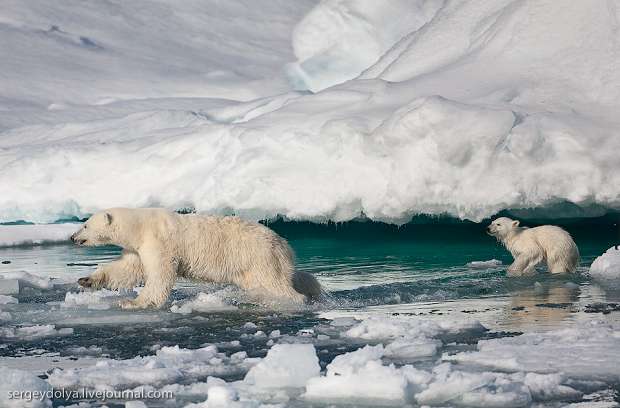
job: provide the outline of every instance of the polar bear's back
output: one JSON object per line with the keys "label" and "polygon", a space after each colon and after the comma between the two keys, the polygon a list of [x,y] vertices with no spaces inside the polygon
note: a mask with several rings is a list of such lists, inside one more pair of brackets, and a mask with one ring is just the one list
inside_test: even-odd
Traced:
{"label": "polar bear's back", "polygon": [[569,233],[560,227],[549,225],[539,226],[539,227],[524,229],[521,233],[520,241],[534,242],[543,250],[545,257],[548,263],[560,266],[567,270],[574,270],[579,262],[579,251],[574,241]]}
{"label": "polar bear's back", "polygon": [[[293,252],[286,241],[270,229],[260,224],[249,222],[233,216],[220,217],[216,216],[191,215],[177,215],[177,242],[182,264],[179,272],[182,276],[223,283],[233,283],[245,288],[284,294],[292,289],[294,270]],[[291,292],[292,296],[299,295]]]}

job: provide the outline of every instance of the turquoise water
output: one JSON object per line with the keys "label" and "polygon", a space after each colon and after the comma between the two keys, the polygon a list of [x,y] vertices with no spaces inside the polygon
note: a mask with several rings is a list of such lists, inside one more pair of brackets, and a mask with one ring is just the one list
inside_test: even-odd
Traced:
{"label": "turquoise water", "polygon": [[[296,335],[301,330],[321,323],[324,315],[344,316],[359,311],[379,311],[427,316],[439,315],[475,317],[491,330],[468,338],[456,339],[457,347],[469,347],[484,336],[512,336],[531,329],[543,330],[567,326],[599,314],[593,305],[620,302],[620,290],[600,286],[584,275],[592,260],[616,243],[615,219],[570,224],[565,227],[574,235],[583,256],[578,275],[551,276],[542,268],[536,277],[507,279],[505,271],[511,260],[510,254],[492,238],[484,234],[483,225],[455,222],[451,223],[410,225],[400,228],[373,223],[332,224],[320,226],[302,223],[275,223],[269,225],[287,238],[296,253],[298,269],[314,274],[329,292],[329,300],[296,312],[275,311],[245,304],[239,311],[202,314],[205,319],[170,313],[167,307],[160,311],[128,312],[117,310],[77,310],[57,308],[54,304],[63,300],[67,290],[78,290],[75,284],[67,283],[52,290],[26,289],[19,297],[20,305],[10,305],[9,309],[16,319],[24,324],[54,324],[75,329],[72,336],[6,341],[0,349],[0,357],[31,357],[43,354],[60,358],[79,359],[73,352],[77,347],[102,347],[97,357],[127,358],[152,354],[154,346],[173,345],[194,349],[205,343],[223,344],[240,338],[245,321],[256,322],[262,331],[280,330],[284,334]],[[37,275],[54,277],[70,283],[92,272],[98,263],[107,262],[120,254],[118,247],[84,248],[67,245],[55,245],[30,248],[0,248],[0,259],[11,263],[0,265],[0,273],[23,270]],[[323,368],[336,355],[360,346],[348,343],[327,345],[316,348]],[[172,295],[175,300],[189,299],[204,288],[202,284],[191,282],[179,282]],[[263,357],[267,351],[266,340],[242,339],[239,348],[252,356]],[[468,262],[498,259],[504,265],[486,268],[472,268]],[[613,312],[605,317],[617,320],[619,312]],[[236,373],[225,379],[240,379],[243,373]],[[68,401],[55,401],[56,406]]]}

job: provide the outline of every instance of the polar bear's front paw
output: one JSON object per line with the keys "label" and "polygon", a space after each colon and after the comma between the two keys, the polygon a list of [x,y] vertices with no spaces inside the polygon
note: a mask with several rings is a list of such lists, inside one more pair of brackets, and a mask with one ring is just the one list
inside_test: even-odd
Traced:
{"label": "polar bear's front paw", "polygon": [[103,280],[96,277],[90,276],[86,277],[83,277],[78,279],[78,283],[81,287],[94,289],[97,290],[103,288],[104,286]]}
{"label": "polar bear's front paw", "polygon": [[83,287],[88,288],[90,288],[93,284],[93,280],[89,277],[83,277],[78,279],[78,284]]}

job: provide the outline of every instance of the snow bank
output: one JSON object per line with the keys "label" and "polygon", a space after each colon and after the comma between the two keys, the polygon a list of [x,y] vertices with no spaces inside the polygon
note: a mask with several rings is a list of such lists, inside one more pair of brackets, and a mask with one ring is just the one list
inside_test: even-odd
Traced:
{"label": "snow bank", "polygon": [[281,66],[293,58],[290,40],[293,27],[314,4],[310,1],[291,2],[280,0],[256,7],[250,7],[242,1],[171,4],[139,0],[130,4],[73,4],[69,14],[61,5],[40,1],[28,4],[16,1],[5,4],[0,34],[5,41],[0,46],[0,54],[15,56],[4,65],[3,85],[0,94],[0,128],[30,119],[52,121],[57,117],[83,116],[81,106],[96,105],[102,113],[115,110],[108,105],[132,99],[172,97],[203,97],[245,100],[287,89]]}
{"label": "snow bank", "polygon": [[[259,91],[240,97],[237,85],[273,74],[274,65],[284,66],[285,53],[272,58],[260,51],[265,44],[280,46],[291,28],[309,8],[278,1],[267,7],[243,7],[244,13],[262,23],[247,24],[234,12],[236,24],[218,24],[239,7],[236,1],[198,7],[179,5],[178,12],[170,13],[167,6],[148,3],[120,7],[119,14],[154,22],[137,34],[110,17],[105,2],[87,11],[77,6],[70,17],[50,11],[56,6],[15,2],[8,8],[2,28],[6,55],[15,55],[5,72],[8,110],[16,100],[37,106],[41,98],[52,104],[49,95],[64,95],[62,103],[49,112],[66,112],[47,120],[31,110],[8,111],[25,125],[39,123],[37,130],[16,124],[0,135],[0,185],[9,186],[0,199],[0,221],[22,219],[46,222],[71,214],[79,215],[114,206],[193,206],[200,212],[237,214],[254,220],[280,215],[298,219],[347,221],[363,213],[373,219],[406,223],[414,213],[448,214],[477,221],[502,209],[539,207],[565,201],[620,208],[619,138],[620,80],[617,33],[620,9],[604,2],[563,4],[552,0],[492,0],[439,2],[397,1],[380,7],[372,1],[337,1],[320,2],[296,27],[292,42],[299,61],[291,75],[315,90],[351,78],[357,78],[312,94],[290,92],[286,89],[258,86]],[[180,96],[219,95],[212,87],[220,87],[246,103],[189,100]],[[151,101],[116,110],[111,117],[105,94],[112,99],[139,98]],[[171,16],[185,30],[162,31],[161,15]],[[61,78],[82,84],[85,76],[98,88],[86,93]],[[70,70],[55,59],[77,61],[94,69]],[[105,102],[85,120],[79,105]],[[217,41],[196,40],[212,28],[223,34]],[[152,64],[152,55],[171,55],[160,64]],[[45,89],[37,78],[59,78]],[[213,54],[204,44],[223,44]],[[24,87],[25,77],[35,85]],[[244,80],[229,79],[237,73]]]}
{"label": "snow bank", "polygon": [[287,73],[295,88],[316,92],[354,78],[374,63],[389,49],[404,36],[417,29],[430,20],[441,6],[441,2],[397,0],[384,3],[371,0],[356,1],[348,0],[330,0],[319,2],[297,25],[293,33],[292,42],[297,62],[287,66]]}
{"label": "snow bank", "polygon": [[66,224],[18,225],[0,225],[0,247],[25,246],[58,243],[69,243],[69,238],[80,226],[79,224],[70,223]]}
{"label": "snow bank", "polygon": [[590,266],[589,273],[592,278],[603,280],[620,280],[620,250],[616,247],[612,247],[603,254],[595,259]]}
{"label": "snow bank", "polygon": [[[47,408],[52,406],[51,401],[44,395],[52,389],[47,382],[28,372],[2,367],[0,367],[0,378],[3,378],[0,382],[0,406],[8,408]],[[10,393],[19,393],[20,391],[24,393],[22,398],[10,398]]]}

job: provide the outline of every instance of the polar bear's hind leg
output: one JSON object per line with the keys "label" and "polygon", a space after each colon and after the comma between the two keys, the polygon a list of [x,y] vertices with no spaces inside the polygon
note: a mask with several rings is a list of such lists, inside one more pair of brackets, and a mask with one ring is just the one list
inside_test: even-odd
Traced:
{"label": "polar bear's hind leg", "polygon": [[556,241],[556,243],[547,255],[547,265],[550,273],[556,274],[557,273],[571,273],[575,272],[578,265],[580,257],[578,248],[570,236],[566,238],[562,237]]}

